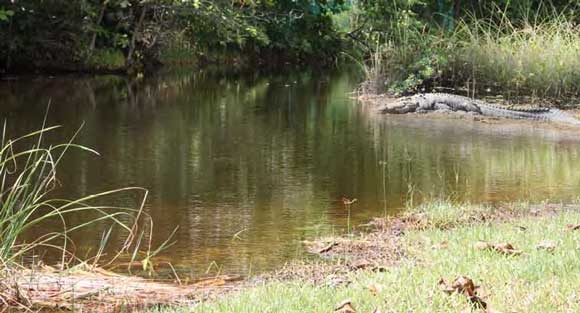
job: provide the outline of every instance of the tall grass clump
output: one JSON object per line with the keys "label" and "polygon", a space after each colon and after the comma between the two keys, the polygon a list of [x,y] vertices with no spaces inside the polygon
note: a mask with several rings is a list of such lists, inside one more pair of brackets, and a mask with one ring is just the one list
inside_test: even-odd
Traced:
{"label": "tall grass clump", "polygon": [[390,30],[384,34],[384,40],[376,44],[364,64],[363,70],[365,75],[365,81],[362,86],[362,93],[375,94],[386,92],[393,94],[399,94],[418,91],[427,83],[438,77],[441,72],[440,68],[447,66],[447,49],[448,43],[438,30],[429,30],[421,23],[407,10],[400,10],[395,21],[390,24]]}
{"label": "tall grass clump", "polygon": [[580,95],[580,28],[577,17],[569,11],[547,8],[535,11],[528,8],[517,14],[492,4],[493,9],[488,9],[483,17],[467,12],[455,22],[453,28],[445,27],[433,21],[426,21],[405,10],[400,10],[397,18],[383,34],[383,38],[366,60],[364,70],[366,77],[363,93],[383,93],[400,94],[427,91],[440,87],[467,90],[472,94],[490,91],[510,98],[529,97],[552,99],[577,100]]}
{"label": "tall grass clump", "polygon": [[546,17],[536,16],[527,17],[517,23],[502,17],[498,23],[494,18],[484,19],[470,17],[461,21],[452,37],[455,47],[449,51],[450,59],[450,68],[455,81],[469,81],[477,88],[491,88],[518,96],[523,95],[537,96],[543,98],[568,97],[578,97],[580,93],[580,28],[574,23],[572,18],[554,13]]}
{"label": "tall grass clump", "polygon": [[[103,222],[108,222],[125,230],[129,235],[124,248],[128,250],[136,230],[137,220],[141,213],[141,209],[98,205],[91,204],[100,198],[121,192],[137,191],[147,193],[142,188],[124,188],[90,195],[74,200],[51,198],[51,193],[58,184],[57,171],[61,164],[66,152],[72,149],[97,153],[89,148],[71,142],[46,146],[43,141],[45,134],[59,127],[46,127],[17,138],[8,139],[5,123],[0,143],[0,272],[18,266],[23,257],[37,248],[48,249],[54,248],[62,253],[62,264],[69,261],[68,249],[70,233]],[[48,222],[53,223],[57,221],[61,225],[58,231],[48,231],[30,242],[25,242],[24,237],[30,229],[37,228]],[[67,222],[67,215],[87,217],[82,221],[72,225]]]}

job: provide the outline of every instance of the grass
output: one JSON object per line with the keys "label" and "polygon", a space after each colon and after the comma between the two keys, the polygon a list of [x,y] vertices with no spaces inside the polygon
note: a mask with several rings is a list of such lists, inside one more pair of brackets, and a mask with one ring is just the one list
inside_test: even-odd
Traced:
{"label": "grass", "polygon": [[125,57],[122,52],[123,51],[112,49],[96,49],[92,54],[87,61],[87,65],[95,68],[101,70],[117,70],[122,68],[126,65],[125,62]]}
{"label": "grass", "polygon": [[499,24],[488,20],[472,18],[461,22],[452,39],[456,45],[450,53],[450,70],[458,74],[456,79],[469,81],[473,84],[481,84],[481,87],[505,90],[516,95],[521,94],[534,95],[540,97],[578,97],[580,93],[580,32],[575,24],[564,16],[556,15],[546,19],[528,18],[519,26],[515,25],[507,19],[503,19]]}
{"label": "grass", "polygon": [[[69,142],[53,145],[44,145],[44,136],[60,127],[54,127],[44,127],[39,130],[17,138],[9,138],[5,126],[0,143],[0,251],[0,274],[7,270],[20,266],[19,262],[29,253],[37,248],[56,249],[62,252],[62,266],[78,260],[69,254],[68,248],[70,244],[69,236],[72,232],[97,224],[108,223],[125,230],[128,236],[123,248],[125,251],[136,241],[137,221],[141,213],[141,208],[132,208],[93,204],[97,199],[123,192],[147,192],[140,188],[123,188],[90,195],[74,200],[51,198],[51,193],[59,184],[57,172],[66,153],[70,150],[80,150],[91,153],[97,153],[86,147]],[[61,229],[56,231],[47,231],[31,242],[24,241],[24,235],[33,228],[39,229],[44,223],[60,221]],[[76,224],[67,223],[67,216],[85,216]],[[109,237],[105,233],[103,240]],[[102,241],[100,250],[105,245]],[[98,260],[98,254],[94,262]]]}
{"label": "grass", "polygon": [[[0,307],[28,310],[60,307],[73,309],[85,307],[108,311],[129,309],[142,304],[143,292],[147,293],[149,302],[160,303],[183,303],[185,289],[157,284],[134,277],[124,277],[106,272],[98,267],[123,257],[130,260],[129,264],[140,263],[143,272],[152,274],[153,258],[161,251],[170,246],[174,232],[165,242],[155,248],[151,246],[153,223],[143,210],[148,191],[137,187],[121,188],[94,194],[72,200],[53,198],[51,193],[60,185],[57,175],[66,153],[76,150],[97,154],[93,149],[73,143],[76,135],[68,142],[53,145],[45,144],[44,136],[60,127],[43,127],[39,130],[16,138],[8,138],[5,124],[0,141]],[[81,258],[74,254],[74,246],[70,239],[71,233],[85,228],[106,226],[96,251]],[[121,193],[137,193],[143,195],[137,208],[103,205],[104,200]],[[32,265],[25,261],[34,255],[43,254],[47,250],[55,250],[62,254],[58,268],[43,265],[46,260],[33,258]],[[114,232],[115,241],[122,245],[116,253],[106,255],[105,248]],[[29,241],[31,229],[40,235]],[[93,296],[100,297],[96,301]],[[131,285],[132,290],[127,289]]]}
{"label": "grass", "polygon": [[[437,288],[441,278],[451,281],[459,275],[469,276],[479,286],[478,295],[494,310],[501,312],[580,312],[580,268],[579,231],[568,230],[566,224],[580,224],[580,210],[570,210],[543,216],[523,216],[501,220],[491,220],[465,224],[456,222],[467,216],[479,216],[495,211],[491,209],[476,208],[466,212],[462,210],[469,207],[433,204],[420,208],[421,217],[432,222],[430,227],[408,231],[401,239],[406,255],[400,262],[383,273],[368,272],[353,272],[349,274],[350,284],[337,287],[312,285],[299,280],[263,282],[256,286],[211,302],[202,303],[195,308],[159,309],[162,313],[202,312],[332,312],[337,304],[346,299],[350,299],[357,312],[372,312],[377,308],[382,312],[467,312],[472,307],[465,296],[457,294],[448,295]],[[479,250],[473,245],[480,240],[496,243],[508,242],[524,252],[518,256],[505,256],[496,252]],[[553,240],[557,245],[553,252],[537,249],[535,245],[544,240]],[[447,225],[443,229],[436,225]]]}
{"label": "grass", "polygon": [[469,90],[471,94],[490,91],[496,94],[504,94],[507,98],[532,97],[548,99],[561,98],[574,100],[580,97],[580,31],[572,17],[556,13],[538,13],[529,15],[521,21],[513,22],[506,18],[506,13],[500,10],[497,17],[483,18],[467,17],[459,21],[454,31],[450,32],[435,27],[428,31],[414,28],[396,28],[391,40],[384,43],[377,48],[364,68],[367,80],[364,86],[373,86],[372,91],[376,91],[378,85],[384,91],[396,94],[420,91],[426,85],[451,87]]}

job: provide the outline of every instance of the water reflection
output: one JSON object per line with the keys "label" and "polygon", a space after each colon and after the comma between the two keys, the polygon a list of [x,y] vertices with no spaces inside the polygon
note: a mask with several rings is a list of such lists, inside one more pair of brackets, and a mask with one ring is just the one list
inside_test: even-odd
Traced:
{"label": "water reflection", "polygon": [[[346,226],[346,212],[340,199],[346,197],[359,199],[353,210],[354,224],[371,216],[394,212],[410,201],[418,202],[431,197],[448,197],[475,202],[513,200],[573,199],[580,185],[579,157],[580,147],[574,138],[527,127],[498,129],[476,122],[415,119],[404,117],[374,118],[350,100],[349,95],[357,81],[347,72],[241,76],[191,72],[183,70],[164,74],[141,81],[132,81],[119,77],[80,77],[36,78],[0,83],[0,113],[8,119],[10,134],[18,134],[40,127],[49,100],[48,124],[63,124],[66,128],[49,139],[56,141],[66,139],[83,123],[83,130],[77,141],[100,151],[101,157],[78,153],[69,156],[60,174],[63,187],[57,192],[72,197],[123,186],[143,186],[151,191],[146,209],[155,222],[156,238],[161,242],[178,224],[177,244],[163,255],[182,271],[196,275],[203,272],[214,262],[225,271],[244,274],[270,269],[301,253],[300,239]],[[102,229],[94,228],[74,236],[81,250],[100,241]],[[132,195],[114,200],[126,204],[138,204],[138,198]]]}

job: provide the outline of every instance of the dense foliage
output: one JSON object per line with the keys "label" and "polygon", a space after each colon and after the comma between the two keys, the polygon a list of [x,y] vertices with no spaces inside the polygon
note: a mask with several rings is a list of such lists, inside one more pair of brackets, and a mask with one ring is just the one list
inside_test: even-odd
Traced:
{"label": "dense foliage", "polygon": [[[0,71],[47,69],[82,71],[143,71],[164,63],[175,63],[207,61],[225,65],[264,65],[297,64],[331,65],[341,56],[351,56],[368,66],[367,71],[378,84],[374,89],[386,86],[393,92],[413,91],[443,80],[470,80],[465,74],[465,52],[482,44],[489,44],[490,49],[503,47],[507,60],[510,53],[529,55],[525,42],[531,38],[512,35],[541,26],[548,20],[552,25],[538,28],[543,36],[533,39],[539,43],[546,40],[565,43],[563,47],[557,47],[558,57],[573,61],[576,56],[580,3],[575,0],[482,1],[478,0],[69,0],[46,0],[40,1],[4,0],[0,6]],[[547,77],[561,81],[555,91],[570,90],[570,81],[575,79],[576,72],[564,71],[565,75],[551,73]],[[505,83],[522,83],[521,72],[504,75]],[[495,38],[495,43],[483,43],[480,39],[486,36]],[[480,71],[481,75],[493,77],[498,73]],[[563,68],[573,68],[575,63],[564,63]],[[541,86],[544,82],[536,80],[533,86]],[[528,64],[537,64],[537,59],[530,59]],[[554,68],[555,64],[546,64],[541,67]],[[507,48],[509,42],[518,44]],[[563,35],[551,38],[553,33]],[[509,67],[511,61],[503,62]]]}
{"label": "dense foliage", "polygon": [[528,94],[559,96],[565,93],[573,96],[580,92],[578,61],[580,57],[580,34],[578,24],[580,20],[580,2],[573,0],[525,0],[521,1],[439,0],[360,0],[354,28],[358,30],[357,41],[365,44],[373,57],[367,62],[368,90],[379,92],[387,90],[394,93],[414,92],[435,85],[448,84],[487,89],[501,85],[507,85]]}
{"label": "dense foliage", "polygon": [[159,54],[164,48],[185,49],[193,55],[211,58],[218,54],[228,53],[258,60],[272,58],[276,60],[299,62],[316,55],[319,60],[330,60],[340,52],[342,43],[338,32],[334,29],[331,16],[348,8],[349,4],[340,0],[323,1],[305,0],[291,1],[257,0],[253,1],[207,0],[64,0],[28,1],[16,0],[0,5],[0,52],[0,63],[4,69],[23,67],[46,68],[55,67],[74,70],[85,67],[112,69],[123,67],[154,66],[160,58]]}

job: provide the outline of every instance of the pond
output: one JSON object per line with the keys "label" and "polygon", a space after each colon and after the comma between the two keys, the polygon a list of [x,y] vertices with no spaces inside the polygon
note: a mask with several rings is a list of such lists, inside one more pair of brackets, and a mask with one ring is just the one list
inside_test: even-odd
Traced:
{"label": "pond", "polygon": [[[347,224],[347,213],[342,198],[358,199],[352,207],[352,225],[362,223],[371,217],[395,213],[407,206],[431,199],[448,199],[478,203],[510,201],[574,201],[580,186],[580,143],[574,136],[526,125],[502,126],[467,120],[429,120],[422,118],[376,116],[350,98],[358,82],[357,76],[348,71],[237,75],[179,69],[136,81],[114,76],[90,77],[76,76],[32,77],[0,82],[0,114],[8,123],[8,133],[14,135],[40,128],[49,102],[47,124],[65,126],[47,140],[66,141],[82,124],[82,131],[75,141],[98,150],[101,156],[75,151],[70,153],[60,169],[60,185],[55,192],[70,198],[125,186],[141,186],[150,190],[145,209],[154,222],[154,244],[161,243],[179,226],[173,240],[177,242],[159,256],[159,262],[170,262],[183,275],[193,277],[216,271],[246,275],[270,270],[304,253],[301,241],[318,235],[343,232]],[[93,227],[73,237],[79,251],[94,250],[101,239],[103,228]],[[115,205],[138,205],[139,199],[135,194],[114,198]],[[123,238],[114,238],[112,246]]]}

